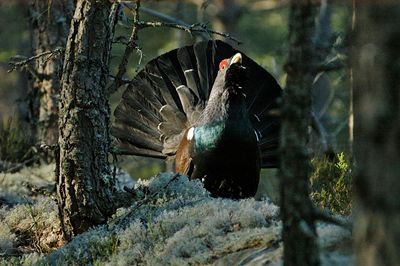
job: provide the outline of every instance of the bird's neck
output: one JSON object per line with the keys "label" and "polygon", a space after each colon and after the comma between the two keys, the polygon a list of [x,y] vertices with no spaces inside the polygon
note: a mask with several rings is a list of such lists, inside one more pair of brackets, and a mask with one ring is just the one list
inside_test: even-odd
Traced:
{"label": "bird's neck", "polygon": [[219,95],[210,95],[208,103],[194,131],[195,139],[195,151],[199,153],[210,151],[214,149],[226,141],[233,139],[242,139],[248,132],[250,125],[250,121],[248,117],[245,101],[243,95],[231,95],[223,93]]}
{"label": "bird's neck", "polygon": [[220,122],[228,124],[235,123],[239,123],[243,120],[248,119],[247,109],[244,96],[235,94],[233,92],[223,91],[215,91],[211,93],[211,94],[208,102],[204,110],[199,122],[200,125],[219,123]]}

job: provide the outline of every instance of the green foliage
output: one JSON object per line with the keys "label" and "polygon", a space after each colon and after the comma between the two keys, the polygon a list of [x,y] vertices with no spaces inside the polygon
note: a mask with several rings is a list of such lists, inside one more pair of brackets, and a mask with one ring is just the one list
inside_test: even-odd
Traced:
{"label": "green foliage", "polygon": [[10,118],[6,121],[2,121],[0,124],[0,160],[10,162],[19,162],[23,161],[27,151],[32,144],[32,140],[28,131],[22,126],[16,123]]}
{"label": "green foliage", "polygon": [[310,179],[312,188],[311,197],[314,202],[320,207],[328,209],[333,212],[344,215],[348,215],[351,211],[351,200],[352,174],[350,164],[348,158],[343,153],[339,153],[334,160],[325,157],[312,159],[312,164],[314,171]]}

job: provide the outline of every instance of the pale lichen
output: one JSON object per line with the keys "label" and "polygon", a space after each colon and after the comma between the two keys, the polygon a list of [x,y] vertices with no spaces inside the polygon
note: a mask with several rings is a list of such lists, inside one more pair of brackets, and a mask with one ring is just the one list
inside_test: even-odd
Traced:
{"label": "pale lichen", "polygon": [[[200,181],[190,181],[184,176],[176,177],[171,173],[164,173],[146,181],[138,181],[134,186],[135,201],[131,207],[119,209],[106,225],[94,227],[87,232],[77,236],[69,243],[50,254],[36,253],[22,255],[16,262],[23,265],[170,265],[229,265],[239,262],[245,264],[282,263],[281,223],[279,217],[279,208],[268,199],[259,201],[252,199],[234,200],[210,197]],[[323,225],[319,225],[320,245],[322,249],[322,261],[326,266],[338,262],[350,261],[350,253],[334,250],[335,245],[350,240],[350,233],[342,228]],[[0,237],[9,242],[4,242],[4,247],[18,247],[13,229],[17,228],[25,232],[32,226],[31,214],[26,211],[27,205],[18,206],[0,211]],[[53,201],[42,199],[30,205],[31,211],[42,224],[47,226],[47,230],[41,229],[41,237],[59,227],[57,216],[57,207]]]}

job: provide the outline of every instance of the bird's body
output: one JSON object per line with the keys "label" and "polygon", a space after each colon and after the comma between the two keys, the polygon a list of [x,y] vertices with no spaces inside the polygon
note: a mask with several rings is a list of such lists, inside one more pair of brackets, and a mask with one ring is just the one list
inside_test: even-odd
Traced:
{"label": "bird's body", "polygon": [[[176,171],[201,180],[213,196],[236,198],[253,197],[257,189],[261,167],[275,167],[277,162],[276,153],[278,140],[279,120],[270,111],[276,109],[281,90],[274,79],[269,74],[250,59],[242,55],[225,43],[209,41],[178,49],[164,55],[150,62],[144,70],[133,80],[133,85],[128,88],[115,112],[116,122],[113,132],[118,141],[118,146],[123,153],[163,158],[174,158]],[[158,129],[156,132],[152,129],[156,124]]]}

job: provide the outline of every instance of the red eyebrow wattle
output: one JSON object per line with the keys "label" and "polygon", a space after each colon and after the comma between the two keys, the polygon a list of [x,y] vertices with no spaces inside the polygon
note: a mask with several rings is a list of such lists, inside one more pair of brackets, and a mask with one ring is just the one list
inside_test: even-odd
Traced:
{"label": "red eyebrow wattle", "polygon": [[221,61],[219,65],[219,69],[221,70],[227,67],[228,65],[228,59],[225,59]]}

